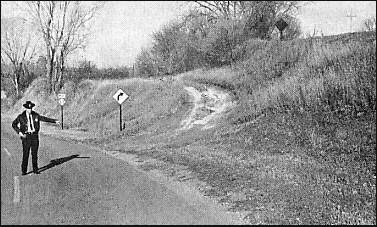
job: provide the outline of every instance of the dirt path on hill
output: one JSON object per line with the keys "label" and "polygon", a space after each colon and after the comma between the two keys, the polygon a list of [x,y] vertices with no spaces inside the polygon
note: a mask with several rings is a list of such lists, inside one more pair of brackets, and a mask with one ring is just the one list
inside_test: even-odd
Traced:
{"label": "dirt path on hill", "polygon": [[195,125],[203,125],[202,130],[211,128],[215,126],[217,121],[227,110],[231,109],[234,104],[235,103],[231,100],[231,96],[227,93],[214,88],[209,88],[202,92],[193,87],[184,87],[193,98],[193,108],[190,113],[188,117],[181,122],[182,127],[178,130],[184,130],[192,128]]}

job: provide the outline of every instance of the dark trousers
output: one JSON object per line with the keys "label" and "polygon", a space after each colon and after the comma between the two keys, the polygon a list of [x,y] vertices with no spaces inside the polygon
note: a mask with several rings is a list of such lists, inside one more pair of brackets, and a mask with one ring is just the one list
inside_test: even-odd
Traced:
{"label": "dark trousers", "polygon": [[38,163],[37,159],[38,159],[37,155],[39,146],[39,139],[38,134],[30,135],[26,134],[26,138],[22,138],[23,152],[23,157],[21,166],[22,170],[22,173],[26,173],[27,171],[28,162],[30,150],[31,150],[32,160],[33,171],[37,171],[38,169]]}

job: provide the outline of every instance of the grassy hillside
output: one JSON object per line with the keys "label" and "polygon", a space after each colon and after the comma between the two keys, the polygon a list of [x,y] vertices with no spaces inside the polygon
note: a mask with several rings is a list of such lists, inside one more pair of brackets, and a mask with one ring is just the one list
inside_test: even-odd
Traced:
{"label": "grassy hillside", "polygon": [[[182,108],[187,108],[182,103],[186,100],[188,96],[181,86],[173,84],[168,81],[154,80],[145,80],[137,78],[122,80],[104,80],[98,81],[86,80],[76,84],[69,82],[65,84],[60,93],[65,93],[67,97],[64,107],[64,128],[78,128],[85,131],[90,131],[101,137],[117,135],[119,132],[119,104],[114,100],[113,96],[118,89],[122,89],[130,96],[122,105],[122,119],[124,131],[122,131],[122,135],[128,135],[137,133],[141,131],[158,130],[153,125],[155,121],[167,118],[172,115],[181,114]],[[41,114],[55,118],[60,120],[61,114],[61,110],[56,95],[47,96],[43,91],[47,81],[44,79],[39,79],[34,81],[25,93],[24,97],[18,101],[12,110],[13,113],[19,113],[23,109],[22,104],[27,100],[31,100],[37,104],[34,110]],[[167,131],[168,125],[162,129]]]}
{"label": "grassy hillside", "polygon": [[239,113],[234,115],[235,121],[246,122],[251,120],[268,110],[285,111],[301,109],[312,112],[335,111],[351,111],[355,113],[375,109],[376,85],[375,73],[376,69],[375,59],[376,47],[376,35],[374,31],[367,33],[357,33],[319,38],[301,39],[282,42],[278,40],[273,41],[253,40],[249,41],[246,52],[248,56],[247,60],[236,64],[232,67],[206,71],[199,71],[191,73],[188,77],[193,80],[210,85],[215,85],[232,91],[240,100]]}
{"label": "grassy hillside", "polygon": [[[68,96],[65,108],[65,126],[71,128],[79,128],[96,133],[99,139],[87,141],[108,149],[158,159],[157,164],[145,164],[145,169],[161,169],[172,175],[179,175],[184,169],[187,179],[194,178],[204,182],[200,189],[206,194],[216,197],[222,203],[228,204],[236,211],[247,211],[246,217],[253,224],[376,224],[376,168],[376,116],[375,112],[376,92],[376,33],[355,33],[328,37],[287,41],[273,41],[251,40],[246,50],[247,59],[232,66],[218,69],[198,70],[176,76],[174,80],[168,78],[152,80],[137,79],[93,81],[84,81],[79,84],[67,83],[63,90]],[[237,105],[213,129],[201,130],[198,126],[189,130],[177,132],[181,122],[188,114],[192,104],[183,86],[193,86],[201,90],[209,86],[220,87],[232,93]],[[17,113],[25,100],[33,100],[37,105],[35,109],[40,113],[59,118],[60,110],[55,97],[46,96],[42,91],[45,81],[37,80],[28,90],[12,111]],[[125,130],[119,134],[118,106],[111,96],[120,88],[131,96],[123,105]]]}

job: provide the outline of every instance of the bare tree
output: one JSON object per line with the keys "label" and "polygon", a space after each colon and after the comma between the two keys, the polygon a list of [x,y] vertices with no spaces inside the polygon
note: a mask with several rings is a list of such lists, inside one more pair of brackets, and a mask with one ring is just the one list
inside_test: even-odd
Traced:
{"label": "bare tree", "polygon": [[230,19],[242,21],[245,25],[244,28],[246,36],[255,36],[259,38],[268,38],[271,34],[274,28],[275,23],[278,19],[287,15],[295,16],[299,8],[307,2],[291,1],[194,1],[195,7],[208,17],[212,21],[216,22],[224,19],[228,20]]}
{"label": "bare tree", "polygon": [[251,14],[256,14],[261,12],[257,12],[267,6],[271,7],[277,16],[283,16],[281,15],[296,13],[299,7],[305,3],[297,1],[235,1],[193,1],[197,9],[201,10],[202,12],[215,18],[234,18],[232,19],[241,18],[247,16]]}
{"label": "bare tree", "polygon": [[47,66],[47,76],[50,82],[49,87],[49,92],[55,92],[61,88],[66,60],[68,55],[77,49],[82,48],[86,45],[87,38],[90,33],[89,25],[94,16],[103,5],[103,2],[94,2],[96,3],[77,1],[26,1],[23,9],[27,11],[30,16],[31,21],[35,24],[38,29],[39,34],[43,37],[44,44],[46,52]]}
{"label": "bare tree", "polygon": [[17,99],[20,95],[20,90],[19,86],[21,77],[27,73],[27,65],[35,56],[37,44],[36,36],[27,28],[28,26],[25,20],[21,18],[10,18],[8,19],[2,18],[1,23],[1,56],[2,62],[11,63],[9,64],[13,67],[10,73],[14,86]]}

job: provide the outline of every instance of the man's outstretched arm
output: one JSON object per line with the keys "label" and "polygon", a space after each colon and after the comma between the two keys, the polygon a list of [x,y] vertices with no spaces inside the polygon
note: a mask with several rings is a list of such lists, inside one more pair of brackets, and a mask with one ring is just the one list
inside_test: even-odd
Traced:
{"label": "man's outstretched arm", "polygon": [[40,117],[38,117],[40,121],[41,121],[52,123],[59,123],[59,121],[55,119],[50,118],[40,115],[38,116]]}

